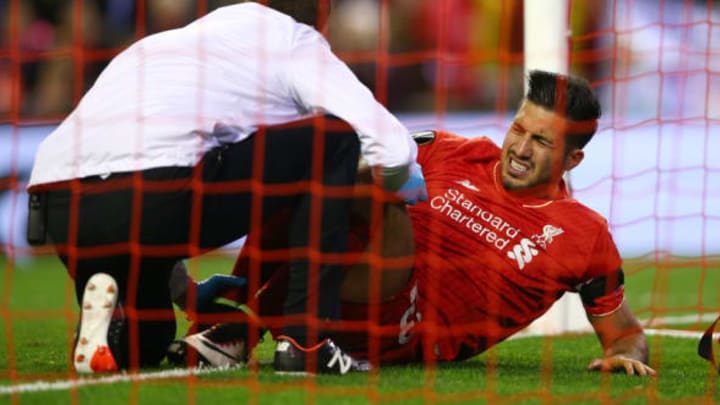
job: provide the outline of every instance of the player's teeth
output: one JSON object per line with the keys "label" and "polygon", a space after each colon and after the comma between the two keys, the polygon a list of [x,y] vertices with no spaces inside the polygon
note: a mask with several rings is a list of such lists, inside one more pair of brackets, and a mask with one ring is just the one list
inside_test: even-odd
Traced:
{"label": "player's teeth", "polygon": [[520,171],[525,171],[527,170],[525,166],[519,164],[515,161],[511,159],[510,162],[510,166],[514,169]]}

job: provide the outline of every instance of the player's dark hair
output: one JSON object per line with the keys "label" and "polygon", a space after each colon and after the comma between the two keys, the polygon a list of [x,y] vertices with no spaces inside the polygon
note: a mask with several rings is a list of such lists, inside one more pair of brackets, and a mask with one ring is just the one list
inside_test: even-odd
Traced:
{"label": "player's dark hair", "polygon": [[560,74],[537,70],[531,70],[529,74],[528,92],[525,99],[533,103],[555,112],[569,120],[588,125],[581,125],[585,130],[566,135],[566,152],[576,148],[582,149],[590,141],[596,130],[596,120],[601,116],[601,107],[596,94],[587,80],[576,76]]}
{"label": "player's dark hair", "polygon": [[298,22],[313,26],[319,29],[325,24],[331,7],[331,0],[257,0],[258,2],[292,17]]}

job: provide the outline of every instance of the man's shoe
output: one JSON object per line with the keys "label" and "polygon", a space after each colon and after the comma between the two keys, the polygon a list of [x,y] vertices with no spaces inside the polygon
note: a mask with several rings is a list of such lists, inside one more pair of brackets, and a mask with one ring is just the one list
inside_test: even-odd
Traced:
{"label": "man's shoe", "polygon": [[246,363],[248,354],[247,345],[247,324],[226,323],[216,325],[202,332],[187,336],[170,344],[168,348],[167,357],[171,364],[181,367],[218,367],[222,368],[239,366]]}
{"label": "man's shoe", "polygon": [[86,284],[83,294],[79,330],[77,334],[73,354],[73,361],[76,372],[83,373],[109,372],[118,370],[118,363],[111,347],[117,352],[120,336],[125,320],[117,301],[118,291],[117,284],[113,277],[104,273],[97,273],[92,276]]}
{"label": "man's shoe", "polygon": [[358,361],[342,351],[333,341],[327,338],[311,348],[304,348],[293,339],[287,336],[278,336],[273,365],[277,374],[284,374],[303,375],[319,373],[326,374],[345,374],[351,371],[367,372],[371,365],[366,361]]}

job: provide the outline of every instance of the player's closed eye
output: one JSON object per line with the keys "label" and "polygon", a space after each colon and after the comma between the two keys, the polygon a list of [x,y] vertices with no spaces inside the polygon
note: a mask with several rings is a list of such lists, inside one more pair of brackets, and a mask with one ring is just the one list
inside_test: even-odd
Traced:
{"label": "player's closed eye", "polygon": [[533,135],[533,139],[537,141],[540,145],[550,148],[554,147],[554,143],[550,140],[540,135],[534,134]]}

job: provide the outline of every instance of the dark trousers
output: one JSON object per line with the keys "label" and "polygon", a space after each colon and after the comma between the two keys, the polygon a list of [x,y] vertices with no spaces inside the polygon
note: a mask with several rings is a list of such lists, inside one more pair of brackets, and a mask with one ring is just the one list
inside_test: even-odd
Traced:
{"label": "dark trousers", "polygon": [[[171,270],[178,260],[195,256],[224,245],[252,232],[279,212],[291,213],[287,229],[288,245],[298,249],[290,263],[289,293],[284,305],[285,315],[315,312],[320,319],[339,319],[339,286],[342,280],[342,266],[321,260],[311,252],[340,253],[345,252],[349,210],[359,155],[359,140],[349,125],[332,118],[314,118],[281,126],[262,128],[243,142],[221,146],[208,152],[195,168],[169,167],[114,174],[104,179],[96,176],[45,186],[48,211],[47,224],[48,234],[75,283],[78,302],[88,279],[95,273],[104,272],[115,277],[121,291],[120,302],[126,310],[129,327],[127,333],[130,350],[117,361],[124,366],[136,367],[157,364],[163,357],[167,346],[175,336],[175,323],[168,285]],[[286,327],[286,333],[304,342],[306,329],[300,322]],[[308,290],[316,288],[319,292],[315,308],[308,308]]]}

